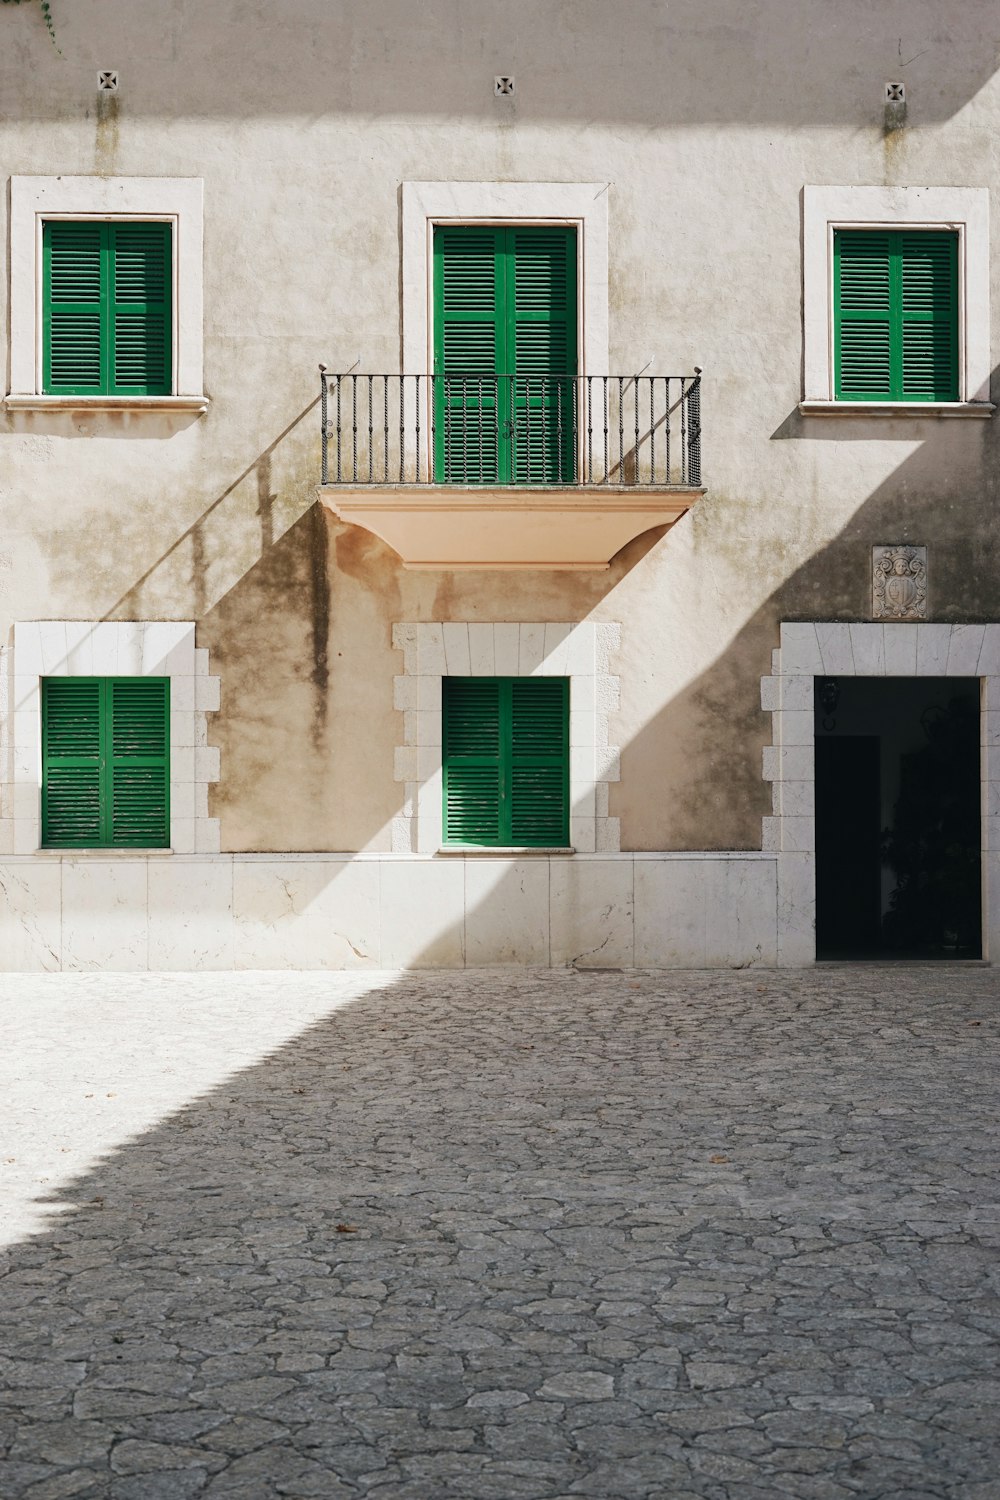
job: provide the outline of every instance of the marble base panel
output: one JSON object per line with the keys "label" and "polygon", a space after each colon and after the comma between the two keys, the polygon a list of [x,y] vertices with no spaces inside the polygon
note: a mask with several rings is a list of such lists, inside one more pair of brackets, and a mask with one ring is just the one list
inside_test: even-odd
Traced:
{"label": "marble base panel", "polygon": [[502,967],[683,968],[773,966],[779,959],[777,860],[771,853],[656,853],[496,858],[358,855],[10,857],[0,860],[0,971],[486,968]]}

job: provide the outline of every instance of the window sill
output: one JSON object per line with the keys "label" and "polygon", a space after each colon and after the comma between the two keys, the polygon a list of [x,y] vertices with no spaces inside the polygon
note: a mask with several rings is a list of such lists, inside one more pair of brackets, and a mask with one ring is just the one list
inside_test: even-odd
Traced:
{"label": "window sill", "polygon": [[25,394],[10,393],[3,400],[8,410],[21,411],[122,412],[131,414],[141,412],[178,412],[205,413],[210,403],[206,395],[160,396],[106,396]]}
{"label": "window sill", "polygon": [[480,857],[484,858],[499,857],[503,858],[546,857],[555,855],[566,856],[575,854],[575,848],[571,846],[540,847],[536,846],[472,846],[451,845],[440,847],[436,852],[439,857]]}
{"label": "window sill", "polygon": [[856,416],[915,419],[933,417],[990,418],[997,408],[990,402],[862,402],[819,400],[802,400],[797,407],[803,416]]}

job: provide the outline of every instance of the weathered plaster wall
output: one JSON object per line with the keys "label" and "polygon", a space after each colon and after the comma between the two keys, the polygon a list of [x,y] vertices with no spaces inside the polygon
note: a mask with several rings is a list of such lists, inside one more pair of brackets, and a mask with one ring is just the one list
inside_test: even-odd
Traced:
{"label": "weathered plaster wall", "polygon": [[[801,418],[801,189],[804,183],[994,185],[1000,108],[987,0],[943,11],[933,0],[842,1],[633,1],[625,11],[593,0],[551,5],[339,0],[229,0],[225,3],[77,0],[57,16],[61,56],[52,50],[33,6],[0,14],[0,161],[4,174],[196,175],[205,180],[205,370],[211,406],[205,417],[0,416],[0,641],[16,618],[192,618],[222,680],[222,707],[209,732],[222,753],[222,779],[212,798],[226,850],[386,849],[401,788],[392,780],[394,619],[621,620],[622,707],[611,738],[622,747],[622,781],[611,797],[625,848],[757,848],[769,800],[759,754],[770,733],[758,695],[781,617],[865,618],[872,542],[910,538],[930,546],[932,615],[939,620],[999,618],[996,423]],[[609,182],[611,369],[679,373],[703,365],[706,496],[674,530],[635,542],[604,575],[411,574],[373,537],[325,517],[315,506],[319,440],[316,368],[399,369],[399,182],[427,178]],[[880,99],[885,79],[907,79],[907,120],[887,122]],[[119,69],[122,92],[98,106],[94,77],[101,66]],[[493,98],[492,76],[515,73],[514,99]]]}

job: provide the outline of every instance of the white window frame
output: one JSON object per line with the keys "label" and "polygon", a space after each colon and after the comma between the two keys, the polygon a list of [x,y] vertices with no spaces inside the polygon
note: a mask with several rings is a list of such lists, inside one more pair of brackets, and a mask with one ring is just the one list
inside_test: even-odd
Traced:
{"label": "white window frame", "polygon": [[[806,415],[856,414],[924,417],[937,415],[990,416],[994,408],[990,403],[989,193],[987,188],[913,187],[805,187],[803,193],[804,398],[799,407]],[[833,240],[835,230],[847,228],[896,230],[900,227],[955,231],[959,239],[959,400],[955,402],[850,402],[834,398]]]}
{"label": "white window frame", "polygon": [[[170,688],[170,848],[143,851],[155,854],[220,852],[220,821],[208,816],[208,785],[219,779],[219,749],[207,745],[207,714],[219,708],[220,678],[208,675],[209,652],[195,647],[195,625],[191,622],[92,621],[16,621],[9,665],[8,711],[10,728],[0,738],[9,741],[11,757],[12,853],[78,859],[90,851],[78,849],[41,848],[41,794],[42,772],[41,685],[42,677],[169,677]],[[93,852],[100,857],[136,857],[140,850],[99,848]]]}
{"label": "white window frame", "polygon": [[433,230],[437,224],[526,224],[571,226],[577,230],[578,343],[580,376],[608,374],[609,321],[608,306],[608,182],[568,183],[520,182],[407,182],[402,183],[402,298],[404,375],[433,373]]}
{"label": "white window frame", "polygon": [[[10,409],[72,409],[205,411],[208,403],[203,391],[203,180],[198,178],[15,177],[11,177],[10,272],[11,387],[5,402]],[[57,219],[72,220],[167,222],[172,226],[173,321],[172,332],[172,390],[168,396],[130,396],[45,394],[43,383],[42,350],[43,297],[42,244],[44,222]]]}
{"label": "white window frame", "polygon": [[547,850],[443,845],[443,782],[442,679],[446,676],[525,677],[552,676],[569,677],[570,805],[570,853],[619,852],[620,819],[609,816],[609,784],[620,779],[619,748],[609,743],[609,717],[619,707],[620,679],[610,672],[611,659],[620,647],[621,625],[613,622],[400,622],[393,626],[393,647],[403,653],[403,673],[394,678],[394,706],[403,716],[403,742],[395,747],[394,780],[405,784],[404,806],[392,822],[392,852],[493,857],[546,854]]}

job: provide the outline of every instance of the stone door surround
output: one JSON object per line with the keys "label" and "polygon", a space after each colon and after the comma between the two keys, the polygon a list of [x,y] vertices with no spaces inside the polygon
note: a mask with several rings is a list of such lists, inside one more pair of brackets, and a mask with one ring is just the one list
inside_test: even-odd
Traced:
{"label": "stone door surround", "polygon": [[779,647],[773,653],[771,674],[761,678],[761,707],[772,714],[772,744],[763,750],[763,777],[772,783],[772,816],[763,819],[763,849],[777,854],[777,953],[780,966],[799,966],[815,963],[815,789],[814,680],[816,676],[915,677],[979,677],[981,686],[982,892],[983,957],[992,961],[1000,954],[1000,624],[782,622]]}

